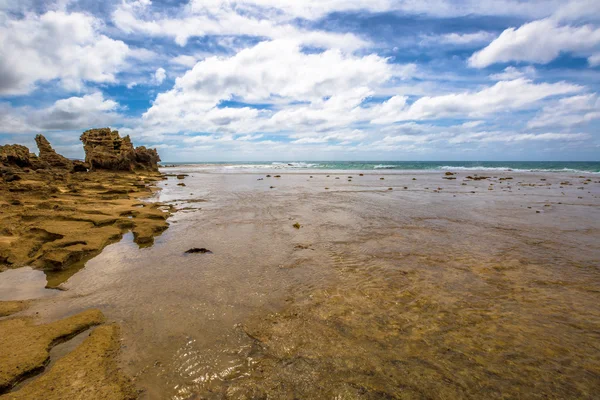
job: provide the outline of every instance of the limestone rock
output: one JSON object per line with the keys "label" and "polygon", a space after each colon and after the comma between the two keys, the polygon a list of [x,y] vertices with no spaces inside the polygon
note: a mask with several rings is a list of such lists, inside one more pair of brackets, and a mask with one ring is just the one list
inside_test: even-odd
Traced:
{"label": "limestone rock", "polygon": [[141,169],[158,170],[157,164],[160,159],[155,149],[147,149],[142,146],[134,149],[129,135],[121,138],[118,131],[111,131],[109,127],[108,128],[92,129],[84,132],[80,138],[83,143],[86,156],[85,160],[91,170],[99,169],[110,170],[132,171]]}
{"label": "limestone rock", "polygon": [[156,149],[148,149],[144,146],[140,146],[136,148],[135,147],[135,151],[137,168],[147,169],[154,170],[158,170],[158,162],[161,160]]}
{"label": "limestone rock", "polygon": [[39,150],[39,159],[43,162],[47,163],[51,167],[71,170],[73,167],[73,162],[65,157],[57,153],[52,147],[48,140],[42,135],[38,134],[35,138],[36,143]]}
{"label": "limestone rock", "polygon": [[23,168],[28,167],[32,167],[34,163],[32,163],[32,156],[35,157],[35,155],[30,153],[28,148],[21,145],[15,144],[13,145],[6,145],[0,146],[0,165],[7,167],[18,167]]}

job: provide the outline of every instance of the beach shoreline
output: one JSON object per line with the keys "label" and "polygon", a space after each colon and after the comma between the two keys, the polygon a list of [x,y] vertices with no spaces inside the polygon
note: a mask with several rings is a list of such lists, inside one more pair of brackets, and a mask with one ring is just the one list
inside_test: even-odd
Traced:
{"label": "beach shoreline", "polygon": [[[599,327],[596,285],[599,281],[600,197],[599,179],[592,174],[459,171],[402,172],[394,174],[326,171],[239,173],[204,173],[173,168],[160,169],[169,177],[160,182],[154,200],[179,210],[169,218],[170,226],[151,247],[139,249],[131,235],[107,247],[67,281],[59,295],[32,305],[23,315],[42,314],[41,322],[51,322],[96,306],[121,328],[123,346],[120,365],[145,399],[215,395],[219,398],[242,398],[251,394],[283,398],[293,393],[312,398],[344,395],[357,398],[440,396],[495,398],[507,393],[574,393],[588,399],[596,385],[600,354],[589,346],[588,338]],[[209,249],[213,254],[184,254],[192,247]],[[183,187],[176,175],[186,172]]]}

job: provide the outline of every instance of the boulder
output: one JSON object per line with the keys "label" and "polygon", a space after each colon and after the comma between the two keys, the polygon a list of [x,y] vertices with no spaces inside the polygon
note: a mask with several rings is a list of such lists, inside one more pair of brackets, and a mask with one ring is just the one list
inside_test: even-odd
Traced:
{"label": "boulder", "polygon": [[57,153],[52,147],[48,140],[42,135],[38,134],[35,138],[36,143],[39,150],[39,159],[43,162],[47,163],[50,167],[55,168],[67,169],[69,170],[73,169],[73,162],[65,157]]}
{"label": "boulder", "polygon": [[86,154],[85,161],[89,166],[90,170],[102,169],[107,170],[129,171],[140,170],[158,170],[158,163],[160,159],[155,149],[147,149],[142,146],[134,149],[133,145],[129,136],[121,138],[118,131],[111,131],[109,127],[108,128],[92,129],[84,132],[80,138],[83,143],[85,154]]}

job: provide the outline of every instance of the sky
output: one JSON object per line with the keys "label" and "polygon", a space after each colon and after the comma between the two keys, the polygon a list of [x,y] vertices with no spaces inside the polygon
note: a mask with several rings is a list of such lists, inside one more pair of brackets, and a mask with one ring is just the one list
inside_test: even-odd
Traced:
{"label": "sky", "polygon": [[134,144],[156,147],[164,161],[373,160],[513,160],[600,161],[600,1],[596,0],[202,0],[0,0],[0,144],[20,143],[35,151],[34,134],[43,133],[59,153],[72,158],[84,158],[79,136],[86,129],[109,127],[131,137]]}

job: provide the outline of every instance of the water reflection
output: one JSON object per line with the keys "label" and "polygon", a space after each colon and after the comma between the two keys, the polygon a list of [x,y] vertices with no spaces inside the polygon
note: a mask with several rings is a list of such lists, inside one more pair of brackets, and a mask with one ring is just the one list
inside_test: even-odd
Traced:
{"label": "water reflection", "polygon": [[46,287],[46,277],[43,271],[37,270],[30,267],[21,267],[23,268],[13,269],[0,273],[0,301],[15,300],[25,300],[43,298],[54,296],[60,291],[50,289]]}

